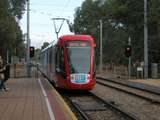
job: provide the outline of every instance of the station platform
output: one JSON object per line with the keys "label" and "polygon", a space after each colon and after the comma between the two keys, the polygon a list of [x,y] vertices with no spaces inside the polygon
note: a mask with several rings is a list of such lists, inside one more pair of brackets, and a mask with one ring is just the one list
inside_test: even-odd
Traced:
{"label": "station platform", "polygon": [[105,74],[107,73],[103,74],[105,73],[101,74],[98,74],[96,75],[97,77],[102,78],[109,79],[121,82],[130,86],[132,86],[136,88],[144,89],[155,93],[160,95],[160,79],[140,79],[132,78],[128,79],[128,77],[121,77],[114,74],[109,74],[111,73]]}
{"label": "station platform", "polygon": [[42,78],[34,77],[36,78],[24,78],[20,77],[22,78],[11,78],[6,82],[6,86],[10,89],[6,92],[2,91],[0,93],[0,120],[75,120],[77,119],[70,109],[61,97],[48,81]]}

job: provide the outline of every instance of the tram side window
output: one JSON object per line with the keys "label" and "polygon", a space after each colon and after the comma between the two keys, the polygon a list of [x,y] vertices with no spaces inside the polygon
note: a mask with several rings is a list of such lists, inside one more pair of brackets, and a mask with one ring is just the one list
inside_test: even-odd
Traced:
{"label": "tram side window", "polygon": [[59,68],[59,52],[57,51],[59,51],[57,47],[56,49],[56,58],[55,56],[56,60],[55,58],[56,71],[57,72]]}
{"label": "tram side window", "polygon": [[51,68],[52,62],[52,49],[50,49],[49,52],[49,66],[50,66],[49,68],[52,72]]}
{"label": "tram side window", "polygon": [[63,48],[58,47],[57,49],[56,58],[56,71],[59,72],[64,73],[65,69],[64,71],[64,55]]}
{"label": "tram side window", "polygon": [[62,47],[60,50],[60,69],[63,71],[65,71],[64,64],[64,52]]}

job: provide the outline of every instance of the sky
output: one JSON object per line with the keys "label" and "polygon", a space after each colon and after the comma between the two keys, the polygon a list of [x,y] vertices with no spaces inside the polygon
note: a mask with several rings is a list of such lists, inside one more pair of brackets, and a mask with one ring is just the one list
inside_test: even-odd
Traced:
{"label": "sky", "polygon": [[[53,18],[62,18],[69,19],[69,21],[73,23],[74,16],[75,10],[76,8],[81,6],[81,5],[84,0],[30,0],[30,34],[31,46],[35,46],[35,48],[41,48],[44,42],[48,42],[50,43],[57,40],[56,34],[55,32],[54,23],[52,19]],[[23,32],[23,34],[25,34],[27,30],[27,21],[26,12],[25,12],[21,21],[20,20],[20,25]],[[66,22],[65,21],[58,35],[60,36],[66,34],[74,34],[70,32],[68,26]],[[58,20],[60,21],[55,21],[57,29],[58,29],[62,21]]]}

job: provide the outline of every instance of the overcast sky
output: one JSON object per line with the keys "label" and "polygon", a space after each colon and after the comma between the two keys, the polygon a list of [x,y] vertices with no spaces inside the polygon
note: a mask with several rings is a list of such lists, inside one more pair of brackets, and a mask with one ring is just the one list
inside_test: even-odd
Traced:
{"label": "overcast sky", "polygon": [[[36,48],[40,48],[44,42],[51,42],[54,40],[56,40],[56,36],[54,28],[53,20],[50,19],[55,18],[59,17],[69,19],[72,23],[74,17],[73,17],[75,12],[75,8],[80,7],[82,3],[85,0],[30,0],[30,32],[31,46],[35,46]],[[68,34],[72,34],[69,30],[68,26],[66,22],[65,21],[59,34],[59,36],[61,35]],[[24,13],[23,18],[20,22],[21,29],[23,30],[23,33],[26,33],[26,23],[27,25],[26,17],[26,13]],[[57,29],[62,21],[57,22],[56,20]]]}

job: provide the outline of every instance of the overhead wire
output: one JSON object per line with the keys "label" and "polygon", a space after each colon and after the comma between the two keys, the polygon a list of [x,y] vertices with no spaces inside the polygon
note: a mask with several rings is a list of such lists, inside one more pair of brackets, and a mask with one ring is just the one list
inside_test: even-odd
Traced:
{"label": "overhead wire", "polygon": [[[70,17],[71,17],[71,14],[73,14],[73,6],[74,5],[70,4],[71,0],[67,0],[65,1],[63,0],[63,4],[57,4],[60,2],[53,2],[53,0],[52,0],[52,4],[50,1],[50,3],[45,1],[45,3],[44,4],[39,2],[38,3],[34,2],[36,3],[31,3],[31,6],[30,11],[32,14],[37,13],[43,15],[50,16],[47,18],[58,17],[59,14],[62,18],[64,14],[65,18]],[[34,25],[36,24],[37,25],[33,27],[48,27],[48,24],[47,23],[43,23],[35,22]],[[34,34],[32,35],[38,37],[42,38],[41,37],[44,39],[46,39],[45,37],[49,35],[45,35],[45,34],[41,36],[40,35],[42,34],[38,35]],[[74,0],[72,1],[77,3],[78,1],[82,1],[80,0]],[[48,10],[48,9],[52,9],[53,10]],[[34,14],[33,17],[35,16]],[[40,19],[35,19],[38,20]]]}
{"label": "overhead wire", "polygon": [[64,16],[63,15],[64,11],[68,6],[70,2],[70,0],[67,0],[67,1],[65,5],[62,10],[60,15]]}
{"label": "overhead wire", "polygon": [[[70,2],[70,0],[67,0],[67,1],[63,7],[62,10],[54,9],[54,11],[58,12],[56,11],[60,11],[61,12],[57,15],[59,15],[63,16],[64,12],[65,13],[67,14],[68,12],[68,14],[72,12],[66,10],[66,7],[67,9]],[[52,17],[56,15],[50,12],[46,12],[46,10],[42,10],[38,9],[39,10],[33,9],[29,10],[34,13],[38,13],[44,15],[48,15],[46,16]],[[35,6],[34,5],[49,6],[57,6],[57,4],[52,4],[54,3],[50,4],[41,4],[37,3],[39,4],[35,3],[31,3],[31,5]],[[69,16],[70,15],[64,17],[71,18]],[[63,6],[58,6],[61,7]],[[50,9],[49,11],[51,11]],[[58,17],[60,16],[56,16]]]}

